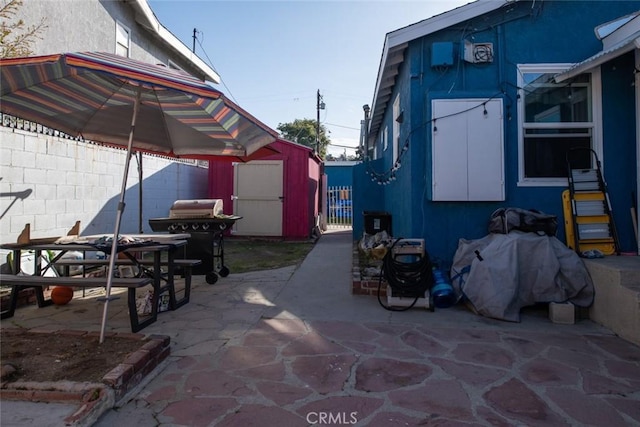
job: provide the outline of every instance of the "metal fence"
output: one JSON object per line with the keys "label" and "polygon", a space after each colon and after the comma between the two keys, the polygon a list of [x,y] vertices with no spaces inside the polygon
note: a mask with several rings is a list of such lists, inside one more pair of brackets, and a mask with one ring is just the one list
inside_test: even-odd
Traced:
{"label": "metal fence", "polygon": [[327,225],[334,228],[341,227],[347,228],[352,226],[353,213],[352,206],[352,186],[333,186],[327,188],[327,205],[328,209],[327,218]]}

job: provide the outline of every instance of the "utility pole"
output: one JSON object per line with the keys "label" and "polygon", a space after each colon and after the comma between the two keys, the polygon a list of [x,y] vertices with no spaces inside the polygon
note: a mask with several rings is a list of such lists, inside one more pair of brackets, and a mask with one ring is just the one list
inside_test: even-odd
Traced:
{"label": "utility pole", "polygon": [[316,135],[316,154],[319,154],[320,150],[320,109],[324,110],[325,108],[325,104],[318,88],[317,93],[317,112]]}
{"label": "utility pole", "polygon": [[364,115],[364,119],[361,123],[361,141],[360,148],[361,152],[362,160],[366,160],[368,153],[368,132],[370,117],[370,108],[368,104],[363,105]]}
{"label": "utility pole", "polygon": [[195,53],[196,45],[197,34],[197,30],[195,27],[193,30],[193,43],[192,52]]}

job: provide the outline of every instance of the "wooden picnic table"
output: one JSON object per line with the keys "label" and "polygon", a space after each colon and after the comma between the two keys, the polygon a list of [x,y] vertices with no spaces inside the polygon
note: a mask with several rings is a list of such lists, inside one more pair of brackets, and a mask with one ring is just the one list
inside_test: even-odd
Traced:
{"label": "wooden picnic table", "polygon": [[[138,271],[137,277],[113,277],[112,287],[128,288],[128,308],[132,331],[137,332],[157,320],[158,310],[158,299],[162,293],[169,293],[169,310],[175,310],[189,301],[191,278],[191,266],[199,264],[200,260],[176,260],[176,252],[187,244],[186,240],[176,240],[172,237],[160,239],[161,243],[150,240],[139,243],[118,245],[118,253],[125,256],[116,260],[118,264],[134,266]],[[26,251],[32,251],[34,255],[33,275],[9,274],[0,274],[0,284],[11,287],[10,307],[1,314],[2,319],[14,316],[19,292],[24,289],[34,288],[39,308],[52,305],[52,300],[45,300],[43,289],[50,286],[66,286],[79,288],[100,287],[107,287],[107,277],[79,277],[46,275],[46,271],[57,265],[67,271],[71,265],[85,266],[89,263],[93,265],[107,265],[109,260],[63,258],[67,252],[76,251],[83,253],[104,250],[93,243],[95,240],[80,237],[73,239],[63,239],[63,243],[57,242],[37,243],[16,243],[0,245],[1,249],[7,249],[13,251],[12,262],[13,272],[21,272],[22,254]],[[143,319],[138,313],[136,305],[136,290],[149,285],[153,288],[151,313]],[[175,278],[177,265],[185,279],[184,297],[180,300],[176,299]],[[57,253],[53,258],[47,261],[41,254],[46,251],[53,251]],[[140,254],[152,254],[152,259],[143,259]]]}

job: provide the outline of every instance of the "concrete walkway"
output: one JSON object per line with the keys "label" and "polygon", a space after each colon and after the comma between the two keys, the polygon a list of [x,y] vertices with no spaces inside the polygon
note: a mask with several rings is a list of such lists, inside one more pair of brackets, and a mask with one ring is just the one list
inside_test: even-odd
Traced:
{"label": "concrete walkway", "polygon": [[[171,336],[173,353],[156,375],[116,408],[105,412],[95,425],[178,426],[279,426],[338,425],[378,426],[444,425],[611,426],[640,425],[640,349],[587,319],[572,325],[552,324],[544,310],[525,310],[521,323],[508,323],[476,316],[461,306],[432,312],[417,308],[406,312],[389,312],[380,307],[375,298],[351,295],[351,232],[325,233],[301,266],[256,273],[234,274],[208,286],[201,277],[196,278],[190,303],[174,312],[161,313],[158,321],[142,332]],[[14,320],[24,326],[99,329],[100,317],[78,312],[77,319],[51,317],[51,309],[19,309]],[[115,310],[110,317],[109,329],[128,331],[127,316]],[[2,426],[9,419],[2,401]]]}

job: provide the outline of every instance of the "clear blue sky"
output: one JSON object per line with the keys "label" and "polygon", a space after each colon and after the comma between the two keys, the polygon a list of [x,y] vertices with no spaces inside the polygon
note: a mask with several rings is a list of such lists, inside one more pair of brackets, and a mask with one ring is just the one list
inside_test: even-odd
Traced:
{"label": "clear blue sky", "polygon": [[[371,104],[385,37],[387,33],[467,3],[473,0],[383,1],[370,0],[338,1],[334,0],[292,1],[148,0],[160,23],[191,48],[193,44],[193,29],[197,28],[196,54],[220,74],[222,82],[216,87],[261,121],[274,129],[280,124],[303,118],[316,119],[316,94],[319,89],[326,106],[320,113],[320,121],[329,130],[331,143],[357,148],[364,104]],[[330,153],[337,155],[345,150],[340,147],[330,147]],[[347,154],[353,154],[354,150],[347,149]]]}

